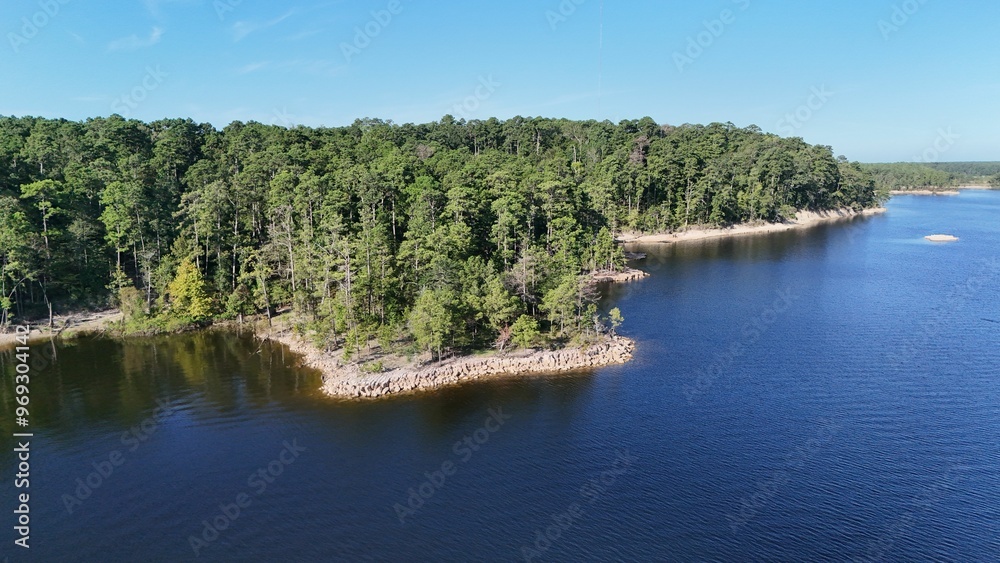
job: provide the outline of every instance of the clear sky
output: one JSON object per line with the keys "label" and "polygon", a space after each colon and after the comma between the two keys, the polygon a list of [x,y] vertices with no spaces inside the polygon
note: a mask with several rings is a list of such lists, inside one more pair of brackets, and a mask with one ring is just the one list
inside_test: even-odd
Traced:
{"label": "clear sky", "polygon": [[1000,160],[1000,113],[995,109],[1000,91],[1000,49],[995,38],[1000,6],[996,1],[888,0],[506,0],[500,1],[360,0],[285,2],[257,0],[27,0],[5,2],[0,20],[0,114],[82,119],[115,113],[144,120],[184,116],[221,127],[236,119],[288,125],[345,125],[360,117],[376,117],[400,123],[435,121],[447,113],[468,119],[518,115],[617,120],[647,116],[669,125],[726,121],[833,146],[836,153],[861,161]]}

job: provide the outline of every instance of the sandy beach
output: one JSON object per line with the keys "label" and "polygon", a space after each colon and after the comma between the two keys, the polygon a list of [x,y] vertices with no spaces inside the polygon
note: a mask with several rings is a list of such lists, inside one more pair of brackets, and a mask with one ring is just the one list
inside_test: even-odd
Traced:
{"label": "sandy beach", "polygon": [[[959,195],[960,191],[953,189],[940,190],[924,189],[917,190],[894,190],[890,191],[890,195],[896,196],[897,195],[915,195],[938,196],[950,196]],[[986,189],[984,188],[965,188],[968,189]]]}
{"label": "sandy beach", "polygon": [[810,227],[823,223],[849,219],[854,217],[875,215],[885,212],[886,208],[871,208],[860,212],[844,209],[819,212],[805,211],[798,211],[795,220],[782,223],[766,223],[759,225],[741,225],[725,228],[693,228],[672,233],[656,234],[643,234],[623,232],[618,238],[619,242],[628,243],[636,242],[645,243],[667,243],[699,240],[724,237],[771,233]]}
{"label": "sandy beach", "polygon": [[986,185],[966,185],[946,188],[935,188],[904,190],[894,190],[890,191],[890,195],[913,195],[946,196],[959,195],[962,190],[995,190],[999,188]]}

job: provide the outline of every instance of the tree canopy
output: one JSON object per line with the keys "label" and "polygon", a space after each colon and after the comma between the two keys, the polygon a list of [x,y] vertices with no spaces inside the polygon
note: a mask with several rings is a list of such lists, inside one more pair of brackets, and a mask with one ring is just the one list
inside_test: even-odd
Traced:
{"label": "tree canopy", "polygon": [[624,230],[657,231],[785,219],[800,209],[863,208],[878,204],[873,176],[861,166],[833,156],[830,148],[727,124],[667,126],[646,118],[618,123],[523,117],[466,121],[447,116],[431,124],[401,124],[365,118],[343,128],[289,128],[236,121],[221,129],[180,118],[146,123],[114,116],[77,122],[58,119],[0,117],[0,302],[4,315],[29,315],[50,300],[60,307],[101,306],[120,298],[124,288],[145,298],[145,314],[177,314],[193,320],[273,312],[278,306],[291,306],[332,345],[358,351],[374,339],[408,338],[439,356],[445,349],[536,342],[538,329],[560,339],[594,330],[595,296],[582,276],[594,270],[622,269],[625,258],[613,239]]}

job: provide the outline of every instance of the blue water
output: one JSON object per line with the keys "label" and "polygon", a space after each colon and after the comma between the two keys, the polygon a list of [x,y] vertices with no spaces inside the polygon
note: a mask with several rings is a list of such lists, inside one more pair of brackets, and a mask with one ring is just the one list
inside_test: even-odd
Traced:
{"label": "blue water", "polygon": [[[434,394],[361,404],[333,402],[318,394],[319,374],[296,367],[295,356],[234,334],[210,333],[131,341],[84,340],[58,347],[56,359],[38,367],[32,384],[35,436],[32,441],[31,556],[13,547],[12,454],[0,456],[4,505],[2,554],[14,561],[510,561],[768,561],[1000,561],[1000,193],[967,191],[956,197],[897,197],[884,215],[767,236],[640,247],[649,257],[636,264],[653,275],[642,281],[607,288],[604,307],[619,306],[627,320],[621,331],[639,341],[632,363],[585,373],[472,384]],[[4,355],[3,450],[10,452],[12,357]],[[76,483],[107,469],[115,453],[113,470],[80,501]],[[956,244],[929,243],[922,236],[943,232],[961,237]]]}

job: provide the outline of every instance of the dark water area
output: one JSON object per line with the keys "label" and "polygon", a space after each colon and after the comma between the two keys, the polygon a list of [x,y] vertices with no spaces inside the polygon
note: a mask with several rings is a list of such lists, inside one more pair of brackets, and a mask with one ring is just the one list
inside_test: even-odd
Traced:
{"label": "dark water area", "polygon": [[[14,561],[511,561],[781,561],[1000,561],[1000,192],[967,191],[956,197],[896,197],[885,215],[771,235],[638,247],[649,256],[636,264],[653,275],[643,281],[607,287],[603,308],[620,307],[627,321],[621,331],[639,341],[635,360],[629,364],[576,374],[476,383],[435,393],[367,403],[333,402],[319,394],[320,374],[300,367],[288,351],[237,334],[213,332],[120,342],[94,339],[31,347],[40,360],[31,374],[31,552],[14,548],[14,357],[1,353],[0,426],[3,542],[0,553]],[[936,245],[922,238],[933,233],[955,233],[960,242]]]}

